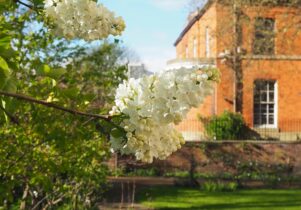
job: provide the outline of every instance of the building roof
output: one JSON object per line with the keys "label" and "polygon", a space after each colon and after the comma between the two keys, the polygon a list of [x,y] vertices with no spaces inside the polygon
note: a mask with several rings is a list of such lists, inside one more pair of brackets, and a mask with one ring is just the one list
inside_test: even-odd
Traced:
{"label": "building roof", "polygon": [[174,45],[175,46],[181,41],[184,36],[190,29],[205,13],[216,0],[208,0],[208,2],[204,5],[202,9],[200,10],[199,11],[195,17],[190,20],[175,42]]}
{"label": "building roof", "polygon": [[153,73],[151,72],[150,72],[146,69],[144,64],[142,63],[130,63],[128,66],[128,70],[127,74],[128,78],[133,78],[137,79],[147,75],[151,75]]}

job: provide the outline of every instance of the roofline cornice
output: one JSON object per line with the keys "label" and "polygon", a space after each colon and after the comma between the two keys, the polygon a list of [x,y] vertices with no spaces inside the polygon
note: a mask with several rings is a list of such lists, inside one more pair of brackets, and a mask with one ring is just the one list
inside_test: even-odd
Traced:
{"label": "roofline cornice", "polygon": [[216,0],[208,0],[208,1],[198,13],[195,17],[191,19],[179,36],[175,42],[174,45],[175,46],[181,41],[184,36],[197,21],[201,18],[214,2],[216,2]]}
{"label": "roofline cornice", "polygon": [[[226,1],[228,0],[208,0],[208,2],[204,5],[202,9],[198,11],[198,14],[192,19],[189,22],[179,36],[175,42],[174,45],[175,46],[182,40],[185,35],[190,29],[205,13],[210,7],[215,2],[224,4],[228,4],[230,3]],[[281,6],[282,6],[299,8],[300,10],[301,6],[301,0],[294,0],[297,2],[293,3],[276,3]],[[259,0],[246,0],[246,4],[247,3],[251,5],[257,5],[260,4],[255,1],[261,1]],[[274,5],[272,0],[269,0],[272,2],[270,2],[267,0],[267,2],[261,6],[271,6],[271,7],[275,6],[275,2]]]}

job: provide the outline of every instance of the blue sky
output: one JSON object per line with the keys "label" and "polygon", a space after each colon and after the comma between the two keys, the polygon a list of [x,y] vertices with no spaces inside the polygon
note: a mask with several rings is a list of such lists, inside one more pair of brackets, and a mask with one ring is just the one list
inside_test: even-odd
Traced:
{"label": "blue sky", "polygon": [[166,61],[175,57],[175,49],[173,45],[174,42],[183,29],[186,22],[186,18],[188,13],[188,2],[191,0],[100,0],[100,2],[115,12],[117,16],[122,16],[126,23],[127,27],[121,38],[126,46],[133,50],[140,58],[141,62],[145,63],[148,69],[152,71],[160,71],[165,65]]}

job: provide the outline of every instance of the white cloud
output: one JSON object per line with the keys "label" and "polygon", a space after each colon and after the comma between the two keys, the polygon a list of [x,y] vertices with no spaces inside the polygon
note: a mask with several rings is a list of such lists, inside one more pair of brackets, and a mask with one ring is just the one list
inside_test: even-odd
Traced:
{"label": "white cloud", "polygon": [[165,10],[179,10],[179,9],[187,7],[188,4],[190,0],[150,0],[152,4],[156,5],[155,6]]}

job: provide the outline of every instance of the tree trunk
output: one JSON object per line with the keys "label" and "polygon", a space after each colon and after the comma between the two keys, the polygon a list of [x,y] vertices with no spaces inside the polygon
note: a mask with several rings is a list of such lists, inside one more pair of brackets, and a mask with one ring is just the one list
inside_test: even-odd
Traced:
{"label": "tree trunk", "polygon": [[30,185],[26,184],[23,194],[22,199],[20,206],[20,210],[25,210],[26,208],[26,201],[29,191],[29,186]]}
{"label": "tree trunk", "polygon": [[234,0],[233,3],[233,15],[234,21],[233,28],[234,32],[233,39],[233,56],[232,67],[234,72],[235,80],[234,101],[234,108],[235,112],[240,113],[242,113],[243,109],[243,73],[242,68],[241,51],[242,37],[241,20],[241,5],[240,0]]}

